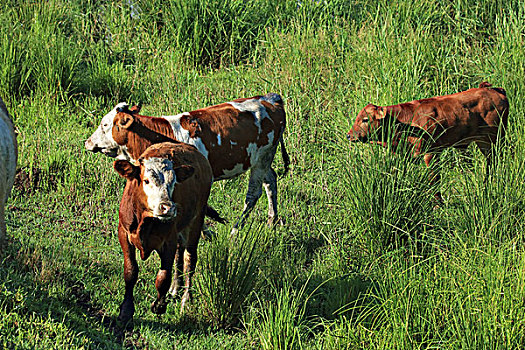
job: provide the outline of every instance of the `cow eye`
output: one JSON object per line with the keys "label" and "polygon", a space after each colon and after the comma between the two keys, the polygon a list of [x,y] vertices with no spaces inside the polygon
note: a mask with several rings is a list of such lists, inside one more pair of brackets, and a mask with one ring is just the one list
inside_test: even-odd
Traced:
{"label": "cow eye", "polygon": [[144,184],[148,185],[150,181],[148,179],[144,179]]}

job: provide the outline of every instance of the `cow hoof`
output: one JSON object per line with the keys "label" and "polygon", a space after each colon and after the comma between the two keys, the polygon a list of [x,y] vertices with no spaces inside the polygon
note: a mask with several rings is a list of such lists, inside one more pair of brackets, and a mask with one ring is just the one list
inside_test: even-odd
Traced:
{"label": "cow hoof", "polygon": [[117,320],[121,325],[125,326],[130,323],[133,319],[134,311],[135,311],[134,306],[132,303],[131,305],[124,303],[121,306],[119,315],[117,319]]}
{"label": "cow hoof", "polygon": [[166,311],[168,302],[167,302],[165,298],[162,298],[164,299],[154,301],[151,305],[151,311],[156,314],[159,315],[161,315],[165,313]]}
{"label": "cow hoof", "polygon": [[278,226],[284,226],[284,221],[279,217],[275,218],[269,218],[267,222],[267,225],[270,227],[275,229]]}
{"label": "cow hoof", "polygon": [[176,298],[178,294],[179,290],[179,289],[178,285],[172,285],[169,290],[168,293],[172,298]]}

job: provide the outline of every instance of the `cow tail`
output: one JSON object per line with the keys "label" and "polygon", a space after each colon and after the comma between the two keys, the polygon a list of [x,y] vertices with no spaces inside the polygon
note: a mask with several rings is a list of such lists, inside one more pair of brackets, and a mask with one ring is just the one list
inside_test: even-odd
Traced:
{"label": "cow tail", "polygon": [[290,159],[285,147],[283,137],[281,133],[280,140],[279,138],[281,153],[284,165],[284,173],[280,176],[282,176],[286,175],[289,170],[290,160]]}
{"label": "cow tail", "polygon": [[206,216],[213,220],[222,224],[224,224],[228,222],[226,219],[222,218],[218,212],[210,206],[208,205],[206,205]]}

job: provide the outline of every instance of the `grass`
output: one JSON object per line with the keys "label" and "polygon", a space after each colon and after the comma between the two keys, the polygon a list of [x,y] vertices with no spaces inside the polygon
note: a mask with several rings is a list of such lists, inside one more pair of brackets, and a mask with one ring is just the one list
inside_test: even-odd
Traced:
{"label": "grass", "polygon": [[[0,2],[0,92],[19,130],[19,181],[7,204],[8,244],[0,254],[0,348],[174,349],[289,348],[308,349],[383,348],[522,348],[525,341],[523,224],[524,220],[525,98],[525,2],[516,0],[501,4],[486,0],[444,2],[395,0],[333,1],[190,1],[167,5],[157,0],[80,2],[56,0],[42,3],[27,0]],[[193,303],[183,315],[176,300],[162,317],[153,316],[148,307],[155,297],[154,278],[159,265],[157,255],[142,263],[135,293],[136,311],[133,329],[120,329],[115,322],[123,295],[122,258],[116,235],[119,202],[124,183],[112,169],[112,159],[85,152],[83,144],[104,116],[117,102],[144,103],[143,112],[149,115],[173,114],[272,91],[284,96],[288,122],[284,140],[292,161],[290,174],[279,179],[279,212],[285,223],[274,230],[265,227],[267,203],[262,197],[237,242],[229,239],[230,226],[214,226],[218,239],[200,244]],[[475,146],[462,153],[447,149],[436,166],[443,174],[439,189],[429,185],[427,168],[412,157],[367,144],[349,146],[345,135],[360,109],[368,103],[386,105],[474,88],[483,80],[506,89],[511,107],[506,141],[497,149],[498,159],[485,182],[485,160]],[[214,184],[209,202],[233,223],[241,213],[247,185],[247,175]],[[445,203],[434,209],[433,194],[440,189]],[[274,162],[277,171],[283,167],[279,153]]]}

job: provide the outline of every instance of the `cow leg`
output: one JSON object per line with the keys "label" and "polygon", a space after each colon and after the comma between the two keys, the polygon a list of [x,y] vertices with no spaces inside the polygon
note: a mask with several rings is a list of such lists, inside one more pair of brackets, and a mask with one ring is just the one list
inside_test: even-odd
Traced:
{"label": "cow leg", "polygon": [[183,311],[185,307],[191,300],[191,295],[192,279],[196,268],[197,260],[197,248],[200,236],[200,232],[204,218],[204,213],[201,218],[197,218],[194,225],[190,229],[187,238],[186,242],[186,247],[184,253],[184,264],[183,271],[184,281],[184,285],[183,289],[184,291],[181,302],[181,311]]}
{"label": "cow leg", "polygon": [[[440,186],[440,183],[441,177],[439,172],[435,170],[435,163],[437,160],[437,154],[427,153],[424,156],[424,161],[427,167],[430,168],[430,175],[429,182],[431,186]],[[443,199],[440,190],[438,190],[435,194],[434,196],[435,200],[439,203],[443,203]],[[436,158],[433,165],[432,163],[432,159],[433,161],[434,157],[436,157]]]}
{"label": "cow leg", "polygon": [[250,175],[248,189],[246,196],[244,208],[240,218],[238,222],[234,226],[232,230],[231,234],[236,234],[238,230],[242,228],[247,218],[253,209],[258,200],[262,194],[262,184],[268,172],[268,168],[252,168]]}
{"label": "cow leg", "polygon": [[485,184],[488,180],[490,173],[493,160],[493,151],[492,144],[488,144],[485,142],[476,142],[477,145],[480,150],[483,154],[486,160],[486,165],[484,182]]}
{"label": "cow leg", "polygon": [[120,307],[120,312],[118,318],[119,321],[125,324],[132,319],[135,310],[134,306],[133,289],[138,278],[138,266],[135,253],[135,247],[129,243],[126,233],[123,228],[119,227],[119,241],[121,245],[124,257],[124,270],[125,290],[124,299]]}
{"label": "cow leg", "polygon": [[184,268],[183,272],[184,280],[184,288],[183,286],[184,292],[181,301],[181,311],[183,311],[185,307],[191,300],[191,290],[192,278],[195,271],[197,260],[197,246],[190,246],[185,249],[184,255]]}
{"label": "cow leg", "polygon": [[172,297],[176,297],[179,290],[182,285],[182,278],[184,262],[184,246],[179,243],[176,251],[175,258],[175,270],[173,280],[169,292]]}
{"label": "cow leg", "polygon": [[268,201],[268,225],[273,226],[278,222],[277,205],[277,174],[271,167],[263,181],[263,185],[265,189],[267,195]]}
{"label": "cow leg", "polygon": [[161,265],[160,269],[157,274],[155,284],[158,294],[157,299],[152,303],[151,307],[151,311],[157,314],[163,314],[166,312],[166,308],[169,301],[167,297],[166,298],[167,294],[170,289],[172,274],[173,265],[177,248],[176,242],[174,243],[166,243],[163,247],[160,253]]}

